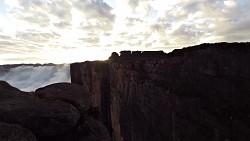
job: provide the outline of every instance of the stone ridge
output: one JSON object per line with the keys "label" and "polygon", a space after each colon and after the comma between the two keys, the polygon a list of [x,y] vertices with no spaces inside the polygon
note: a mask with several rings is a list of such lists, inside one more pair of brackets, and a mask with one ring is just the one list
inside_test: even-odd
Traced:
{"label": "stone ridge", "polygon": [[181,49],[175,49],[171,52],[170,53],[166,53],[162,51],[128,51],[130,50],[122,51],[120,52],[120,56],[115,52],[112,53],[109,59],[110,60],[115,60],[138,59],[142,58],[145,59],[149,59],[154,58],[154,59],[158,58],[172,56],[177,55],[182,55],[189,52],[204,50],[213,48],[214,50],[215,48],[220,50],[223,49],[237,48],[237,50],[242,50],[240,51],[248,50],[249,44],[248,42],[244,43],[232,43],[222,42],[220,43],[206,43],[194,46],[185,47]]}
{"label": "stone ridge", "polygon": [[120,57],[117,53],[113,52],[109,59],[110,60],[120,60],[133,59],[137,58],[135,59],[144,58],[150,58],[163,57],[167,54],[162,51],[121,51],[120,53]]}
{"label": "stone ridge", "polygon": [[99,62],[95,61],[91,62],[75,63],[70,66],[72,82],[81,85],[90,92],[93,106],[100,109],[101,113],[101,117],[114,141],[182,141],[243,141],[250,140],[250,105],[250,67],[249,63],[250,57],[250,43],[216,43],[212,44],[204,44],[175,50],[171,53],[165,54],[161,52],[150,53],[151,55],[147,57],[142,55],[144,52],[132,52],[128,51],[122,52],[120,56],[116,53],[112,53],[112,55],[108,61]]}

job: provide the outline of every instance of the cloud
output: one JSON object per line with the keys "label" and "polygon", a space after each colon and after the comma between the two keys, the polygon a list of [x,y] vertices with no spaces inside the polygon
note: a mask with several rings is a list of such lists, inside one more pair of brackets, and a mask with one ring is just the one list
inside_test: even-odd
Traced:
{"label": "cloud", "polygon": [[98,44],[100,40],[99,37],[92,37],[94,36],[87,38],[80,38],[79,40],[85,43],[90,44]]}
{"label": "cloud", "polygon": [[[249,8],[244,8],[250,3],[245,0],[242,1],[238,0],[191,0],[178,0],[170,4],[171,6],[167,8],[161,7],[159,3],[157,8],[160,8],[157,13],[158,19],[168,22],[170,26],[164,28],[166,33],[171,46],[171,44],[189,45],[198,44],[204,42],[209,42],[232,41],[248,41],[250,38],[246,33],[249,28],[249,15],[245,13],[249,13]],[[245,37],[241,39],[237,37]]]}
{"label": "cloud", "polygon": [[100,54],[114,51],[129,50],[153,50],[159,48],[167,50],[174,47],[178,48],[206,42],[239,41],[250,41],[249,31],[250,19],[250,0],[177,0],[173,1],[163,0],[72,0],[9,0],[5,0],[6,10],[6,14],[0,12],[0,61],[5,62],[1,60],[12,61],[16,58],[27,59],[40,61],[48,62],[73,61],[83,61],[92,58],[85,52],[97,52]]}
{"label": "cloud", "polygon": [[[54,1],[46,0],[5,0],[5,3],[8,7],[8,15],[5,15],[10,24],[5,26],[5,31],[0,31],[0,54],[5,54],[5,56],[0,56],[0,63],[3,63],[7,61],[13,61],[16,57],[23,61],[27,58],[26,62],[30,63],[34,63],[35,58],[42,63],[52,62],[57,63],[61,63],[60,58],[55,56],[60,56],[64,55],[61,61],[65,61],[65,58],[71,59],[66,61],[69,62],[76,59],[72,59],[70,58],[82,58],[78,53],[72,57],[72,54],[68,53],[70,47],[71,53],[82,52],[90,47],[94,48],[98,48],[103,45],[99,44],[100,40],[99,37],[112,31],[115,18],[115,16],[112,12],[112,8],[108,4],[101,0],[58,0]],[[89,33],[93,33],[95,35],[90,35]],[[18,60],[14,61],[18,63]]]}
{"label": "cloud", "polygon": [[[9,62],[11,64],[20,64],[24,62],[28,62],[26,61],[29,60],[29,63],[45,62],[49,62],[48,61],[47,59],[40,58],[36,56],[24,56],[17,53],[15,54],[16,53],[12,53],[12,54],[7,56],[3,55],[1,58],[1,60],[0,63],[3,64],[5,63],[2,63],[5,62]],[[1,61],[4,61],[2,62]]]}
{"label": "cloud", "polygon": [[16,38],[28,41],[39,42],[43,42],[41,43],[47,42],[54,39],[59,39],[60,37],[60,35],[56,33],[46,33],[38,31],[32,30],[25,30],[27,31],[17,32],[16,34]]}
{"label": "cloud", "polygon": [[96,19],[100,21],[112,21],[114,19],[114,15],[111,12],[112,8],[106,3],[101,0],[75,0],[74,3],[75,7],[79,10],[83,12],[85,16],[89,19]]}
{"label": "cloud", "polygon": [[38,88],[41,87],[51,84],[59,82],[70,82],[69,65],[64,65],[66,66],[37,66],[39,67],[31,66],[22,66],[11,68],[9,71],[5,72],[0,72],[0,80],[2,80],[6,81],[11,84],[11,85],[20,89],[24,91],[33,91]]}
{"label": "cloud", "polygon": [[77,0],[73,2],[77,10],[81,12],[84,16],[82,16],[83,20],[80,23],[80,24],[79,28],[83,30],[85,32],[95,32],[93,33],[107,32],[111,31],[113,29],[113,25],[115,21],[115,16],[112,12],[113,9],[106,3],[101,0],[87,0],[83,1],[81,0]]}
{"label": "cloud", "polygon": [[70,25],[71,17],[71,5],[70,1],[62,0],[58,0],[54,3],[48,0],[29,0],[31,1],[23,0],[11,0],[15,2],[10,2],[6,1],[6,2],[10,7],[11,5],[10,13],[16,17],[18,19],[20,19],[25,21],[29,23],[37,24],[42,27],[47,27],[52,24],[56,24],[58,23],[65,22],[69,25]]}
{"label": "cloud", "polygon": [[0,40],[3,40],[1,41],[6,40],[11,40],[12,39],[12,35],[10,34],[8,34],[4,33],[3,29],[2,32],[0,29]]}

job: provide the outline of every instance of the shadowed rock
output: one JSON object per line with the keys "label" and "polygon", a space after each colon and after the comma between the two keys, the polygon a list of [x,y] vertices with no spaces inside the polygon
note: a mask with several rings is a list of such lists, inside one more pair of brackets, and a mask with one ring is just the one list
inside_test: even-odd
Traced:
{"label": "shadowed rock", "polygon": [[36,90],[35,93],[36,96],[41,99],[59,100],[64,102],[69,103],[73,105],[77,108],[83,113],[87,111],[90,107],[90,94],[81,86],[76,84],[68,83],[55,83],[57,84],[52,84]]}
{"label": "shadowed rock", "polygon": [[0,79],[0,93],[13,93],[18,94],[23,93],[23,92],[16,88],[11,86],[11,85],[4,81],[1,81]]}
{"label": "shadowed rock", "polygon": [[83,133],[81,138],[80,139],[80,140],[85,141],[111,141],[111,138],[107,129],[103,124],[102,122],[94,118],[90,117],[86,118],[81,128],[83,129]]}
{"label": "shadowed rock", "polygon": [[[100,118],[100,112],[98,108],[94,108],[90,106],[90,93],[80,85],[68,83],[60,83],[49,85],[39,89],[32,93],[23,92],[9,85],[7,82],[1,81],[0,86],[0,141],[35,141],[36,137],[40,141],[112,141],[108,131],[101,121]],[[6,129],[6,131],[2,130]]]}
{"label": "shadowed rock", "polygon": [[[64,133],[65,132],[75,126],[80,117],[79,111],[74,107],[70,104],[59,101],[40,100],[35,97],[31,95],[26,93],[22,93],[15,88],[7,86],[9,87],[4,87],[5,91],[0,91],[0,120],[9,123],[13,123],[18,124],[30,130],[37,136],[52,136]],[[0,86],[1,85],[6,86],[6,82],[1,82]]]}
{"label": "shadowed rock", "polygon": [[37,141],[36,137],[33,135],[31,131],[22,127],[18,125],[13,124],[9,124],[2,122],[0,122],[0,140],[3,141]]}
{"label": "shadowed rock", "polygon": [[[110,133],[116,141],[243,141],[250,140],[250,99],[250,67],[249,63],[250,57],[250,43],[217,43],[213,44],[206,44],[175,50],[167,55],[162,52],[147,52],[133,56],[130,51],[123,51],[117,59],[105,62],[109,69],[96,67],[96,62],[86,62],[71,65],[71,73],[72,83],[81,84],[93,93],[92,99],[96,99],[101,97],[101,101],[96,101],[95,105],[101,109],[102,118],[108,128]],[[98,92],[98,94],[94,95],[94,92]]]}

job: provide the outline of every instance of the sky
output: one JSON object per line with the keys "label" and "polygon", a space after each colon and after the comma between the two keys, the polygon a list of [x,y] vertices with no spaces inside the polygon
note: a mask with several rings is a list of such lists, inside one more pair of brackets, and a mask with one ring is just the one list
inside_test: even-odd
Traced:
{"label": "sky", "polygon": [[226,42],[246,42],[250,40],[250,0],[0,0],[0,64],[29,63],[64,63],[81,62],[87,60],[103,60],[108,58],[112,52],[118,52],[122,50],[161,50],[168,52],[174,49],[203,43]]}

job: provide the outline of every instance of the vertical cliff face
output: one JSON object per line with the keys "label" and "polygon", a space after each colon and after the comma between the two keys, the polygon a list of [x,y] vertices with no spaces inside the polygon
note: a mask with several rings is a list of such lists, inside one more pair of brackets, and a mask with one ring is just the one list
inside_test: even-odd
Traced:
{"label": "vertical cliff face", "polygon": [[104,62],[100,61],[91,62],[87,61],[89,62],[79,63],[75,63],[70,66],[71,67],[70,71],[71,75],[71,79],[72,83],[80,84],[81,85],[87,90],[91,93],[91,106],[94,108],[99,109],[101,118],[108,129],[111,135],[112,135],[111,121],[110,118],[110,95],[109,88],[110,90],[109,79],[109,66],[108,62]]}
{"label": "vertical cliff face", "polygon": [[92,94],[92,98],[93,106],[100,108],[103,120],[108,127],[113,139],[117,141],[178,141],[208,141],[231,140],[244,141],[250,139],[250,99],[250,68],[249,64],[250,56],[250,44],[246,43],[238,44],[233,44],[221,43],[219,44],[207,44],[175,51],[166,55],[147,52],[146,57],[143,53],[136,57],[133,53],[129,56],[130,52],[126,52],[126,56],[113,59],[111,58],[109,62],[88,62],[71,65],[71,70],[72,82],[80,84],[87,88]]}

